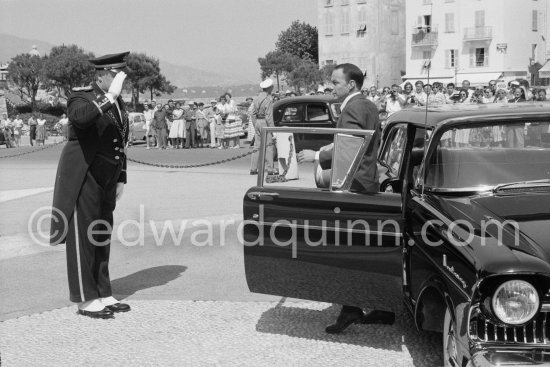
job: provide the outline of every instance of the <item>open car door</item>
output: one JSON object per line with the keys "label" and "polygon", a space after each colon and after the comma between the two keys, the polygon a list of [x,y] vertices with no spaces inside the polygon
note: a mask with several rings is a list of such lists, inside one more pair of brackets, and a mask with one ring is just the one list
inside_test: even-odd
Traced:
{"label": "open car door", "polygon": [[[261,166],[257,186],[249,189],[244,198],[244,259],[247,283],[252,292],[296,298],[392,310],[399,308],[402,301],[402,232],[401,195],[397,193],[383,193],[367,194],[350,192],[349,188],[372,135],[373,131],[332,129],[267,128],[263,134],[264,143],[267,131],[318,133],[335,135],[329,188],[303,188],[284,186],[264,186]],[[265,162],[261,153],[259,162]]]}

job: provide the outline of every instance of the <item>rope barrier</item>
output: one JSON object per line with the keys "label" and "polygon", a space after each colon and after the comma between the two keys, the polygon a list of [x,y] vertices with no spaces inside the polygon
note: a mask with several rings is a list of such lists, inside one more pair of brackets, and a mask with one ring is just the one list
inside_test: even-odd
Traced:
{"label": "rope barrier", "polygon": [[259,151],[259,149],[254,149],[247,152],[233,157],[211,162],[194,164],[179,165],[175,165],[155,163],[146,162],[130,158],[131,157],[127,156],[127,161],[149,166],[164,168],[179,169],[196,168],[210,166],[227,163],[233,161],[249,156]]}

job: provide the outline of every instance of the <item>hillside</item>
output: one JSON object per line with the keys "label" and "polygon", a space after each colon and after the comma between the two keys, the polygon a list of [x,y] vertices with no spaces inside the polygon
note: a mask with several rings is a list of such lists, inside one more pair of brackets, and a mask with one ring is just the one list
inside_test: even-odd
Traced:
{"label": "hillside", "polygon": [[[165,62],[161,58],[160,63],[161,71],[173,85],[180,87],[195,86],[207,87],[243,84],[249,81],[238,78],[211,71],[207,71],[192,67]],[[18,54],[25,53],[31,50],[32,46],[36,45],[39,51],[43,55],[49,52],[54,45],[44,41],[25,39],[16,36],[4,34],[0,34],[0,63],[5,63]]]}

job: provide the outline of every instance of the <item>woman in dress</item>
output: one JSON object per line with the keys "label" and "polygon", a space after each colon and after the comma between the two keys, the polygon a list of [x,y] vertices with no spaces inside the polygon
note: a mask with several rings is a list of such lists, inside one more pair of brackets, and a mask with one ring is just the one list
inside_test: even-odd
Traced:
{"label": "woman in dress", "polygon": [[16,146],[19,147],[22,134],[23,122],[23,120],[17,115],[15,120],[14,121],[14,137]]}
{"label": "woman in dress", "polygon": [[228,141],[230,148],[236,149],[240,148],[240,138],[244,133],[242,126],[242,121],[237,115],[238,110],[234,100],[233,101],[231,95],[228,91],[225,95],[226,101],[225,108],[225,112],[227,115],[224,133],[225,137]]}
{"label": "woman in dress", "polygon": [[37,120],[36,133],[36,137],[37,145],[43,145],[45,144],[46,136],[46,132],[45,127],[46,119],[44,119],[42,114],[40,114],[40,116]]}
{"label": "woman in dress", "polygon": [[226,138],[225,127],[227,120],[228,113],[226,111],[230,108],[228,108],[226,99],[225,95],[221,95],[219,104],[216,106],[218,119],[219,123],[216,127],[216,136],[219,141],[219,145],[218,149],[228,149],[228,139]]}
{"label": "woman in dress", "polygon": [[204,103],[199,101],[198,105],[198,109],[196,112],[196,121],[198,132],[200,139],[199,143],[199,147],[204,147],[204,145],[208,145],[209,127],[209,122],[207,118],[206,112],[204,110]]}
{"label": "woman in dress", "polygon": [[177,102],[173,111],[172,112],[172,123],[170,129],[169,138],[171,142],[173,148],[180,149],[180,143],[183,149],[184,125],[183,117],[184,111],[180,102]]}

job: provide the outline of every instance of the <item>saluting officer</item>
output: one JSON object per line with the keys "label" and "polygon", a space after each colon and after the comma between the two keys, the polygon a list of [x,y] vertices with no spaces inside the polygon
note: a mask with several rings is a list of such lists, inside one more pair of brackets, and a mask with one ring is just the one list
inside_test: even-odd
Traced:
{"label": "saluting officer", "polygon": [[128,116],[120,95],[126,75],[126,58],[129,52],[107,55],[90,60],[96,70],[96,81],[88,87],[74,89],[68,100],[68,141],[61,154],[55,183],[51,229],[51,245],[66,243],[68,280],[71,301],[78,304],[78,314],[96,318],[112,318],[115,312],[125,312],[130,310],[130,306],[117,301],[112,295],[108,266],[109,262],[110,242],[114,211],[117,200],[121,197],[126,179],[126,162],[125,149],[127,144],[129,127]]}

